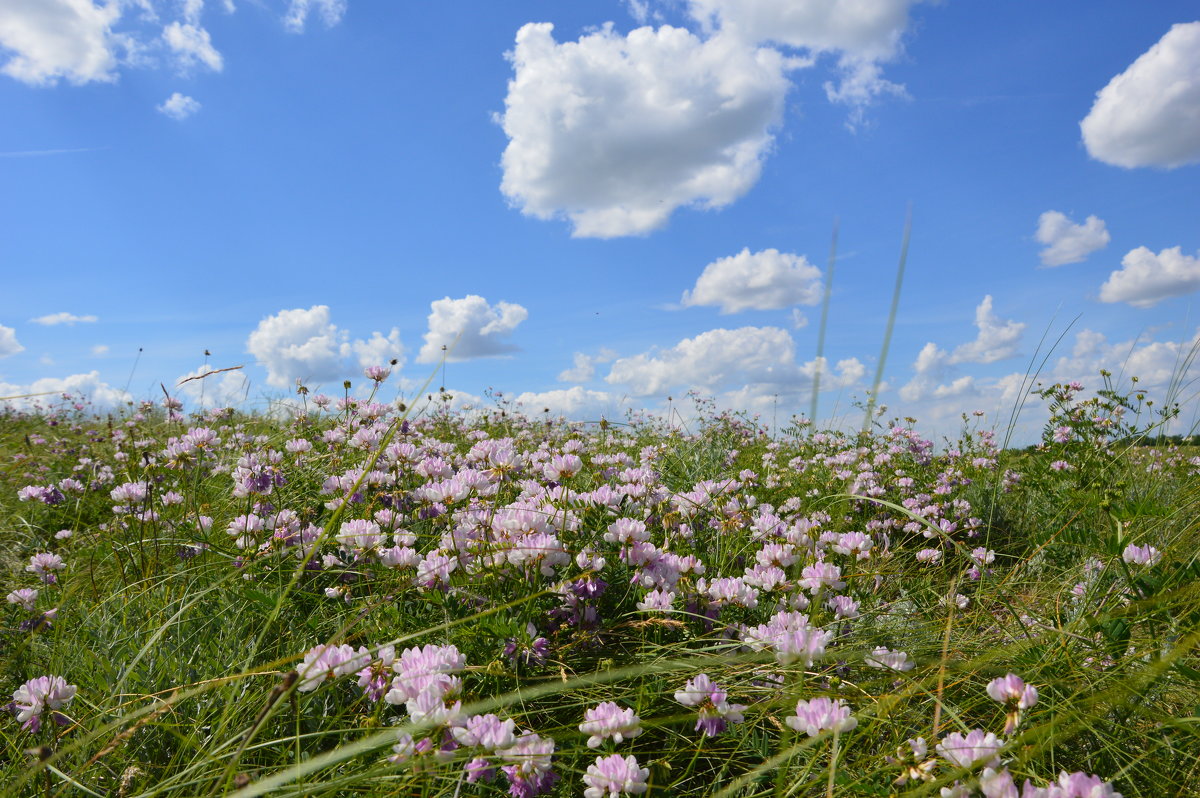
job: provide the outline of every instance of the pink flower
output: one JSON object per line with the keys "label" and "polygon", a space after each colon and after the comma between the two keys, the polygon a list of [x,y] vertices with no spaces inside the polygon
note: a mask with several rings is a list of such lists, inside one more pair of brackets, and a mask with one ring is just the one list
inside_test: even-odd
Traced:
{"label": "pink flower", "polygon": [[993,767],[997,759],[997,754],[1004,744],[993,734],[976,728],[965,735],[956,732],[946,736],[942,742],[935,747],[938,752],[947,762],[957,767],[968,767],[979,762],[989,762]]}
{"label": "pink flower", "polygon": [[41,716],[46,709],[57,710],[65,708],[76,694],[77,686],[69,685],[61,676],[51,675],[38,677],[23,684],[13,692],[13,702],[17,712],[17,719],[30,733],[36,733],[40,728]]}
{"label": "pink flower", "polygon": [[1122,798],[1121,794],[1115,791],[1110,783],[1105,782],[1098,777],[1081,772],[1067,773],[1061,772],[1058,781],[1044,788],[1033,787],[1027,780],[1021,794],[1022,798]]}
{"label": "pink flower", "polygon": [[1125,563],[1149,566],[1153,566],[1159,562],[1161,558],[1161,552],[1154,547],[1149,545],[1143,546],[1138,546],[1131,544],[1124,550],[1122,557]]}
{"label": "pink flower", "polygon": [[744,718],[742,712],[746,706],[728,703],[726,691],[719,685],[713,682],[707,674],[701,674],[687,682],[683,688],[675,693],[674,697],[676,701],[686,706],[698,708],[699,716],[695,728],[706,736],[715,736],[725,730],[728,722],[741,723]]}
{"label": "pink flower", "polygon": [[889,669],[899,672],[906,672],[911,670],[915,667],[915,663],[908,659],[908,655],[904,652],[898,650],[894,651],[884,647],[877,647],[865,659],[865,663],[870,667],[882,669]]}
{"label": "pink flower", "polygon": [[833,700],[826,697],[820,697],[807,701],[802,700],[797,703],[795,715],[785,719],[786,724],[797,731],[806,732],[811,738],[827,730],[835,730],[839,732],[849,731],[857,727],[857,721],[851,714],[851,709],[841,699]]}
{"label": "pink flower", "polygon": [[585,798],[605,798],[609,796],[628,795],[639,795],[647,791],[648,768],[641,768],[635,756],[623,757],[617,753],[606,757],[597,757],[595,764],[589,765],[583,779],[587,786],[583,794]]}
{"label": "pink flower", "polygon": [[590,735],[586,743],[589,748],[597,748],[605,738],[611,737],[615,743],[620,743],[627,739],[635,737],[641,733],[640,720],[632,709],[621,707],[613,702],[604,702],[585,711],[585,720],[579,727],[580,732]]}
{"label": "pink flower", "polygon": [[58,554],[44,552],[31,555],[29,564],[23,569],[40,577],[44,583],[51,584],[57,582],[57,576],[52,572],[65,569],[65,563]]}

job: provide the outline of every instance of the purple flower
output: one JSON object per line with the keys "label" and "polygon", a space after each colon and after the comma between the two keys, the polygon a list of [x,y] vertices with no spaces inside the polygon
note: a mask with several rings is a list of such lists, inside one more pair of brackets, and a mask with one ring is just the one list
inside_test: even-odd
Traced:
{"label": "purple flower", "polygon": [[635,756],[612,755],[597,757],[595,764],[589,765],[583,779],[587,786],[583,794],[585,798],[606,798],[610,796],[629,795],[639,795],[647,791],[648,768],[641,768]]}
{"label": "purple flower", "polygon": [[499,752],[502,759],[510,763],[501,767],[510,783],[509,793],[515,798],[533,798],[551,790],[560,777],[552,770],[552,756],[555,746],[553,739],[543,738],[532,732],[526,731],[517,740],[515,744]]}
{"label": "purple flower", "polygon": [[906,672],[911,670],[915,667],[915,663],[908,659],[908,655],[904,652],[898,650],[894,651],[884,647],[876,647],[865,659],[865,663],[870,667],[882,669],[889,669],[899,672]]}
{"label": "purple flower", "polygon": [[1115,791],[1110,783],[1105,782],[1098,777],[1081,772],[1067,773],[1061,772],[1058,781],[1044,788],[1036,788],[1026,781],[1020,798],[1122,798],[1121,794]]}
{"label": "purple flower", "polygon": [[10,592],[6,597],[7,602],[19,606],[27,612],[33,612],[39,592],[37,590],[28,588],[22,588]]}
{"label": "purple flower", "polygon": [[17,719],[30,733],[36,733],[40,728],[41,716],[46,709],[55,710],[63,709],[71,702],[77,691],[77,686],[67,684],[64,678],[54,675],[37,677],[23,684],[13,692],[13,704],[17,712]]}
{"label": "purple flower", "polygon": [[746,706],[728,703],[726,691],[719,685],[713,682],[707,674],[701,674],[687,682],[683,688],[675,693],[674,697],[676,701],[686,706],[698,708],[699,714],[695,729],[706,736],[716,736],[725,730],[729,722],[740,723],[745,719],[742,713]]}
{"label": "purple flower", "polygon": [[1010,673],[1004,677],[993,680],[987,685],[987,693],[993,700],[1006,705],[1007,710],[1006,723],[1003,731],[1004,735],[1011,735],[1019,725],[1023,711],[1034,705],[1038,699],[1038,692],[1036,688],[1030,685],[1026,685],[1020,677]]}
{"label": "purple flower", "polygon": [[301,666],[297,669],[301,680],[297,687],[298,692],[308,692],[314,690],[327,679],[332,680],[349,673],[356,672],[369,664],[371,657],[365,646],[356,651],[349,645],[331,646],[322,644],[316,646],[305,654]]}
{"label": "purple flower", "polygon": [[987,762],[993,767],[998,759],[997,754],[1004,745],[995,734],[975,728],[966,735],[956,732],[946,736],[942,742],[935,747],[938,752],[947,762],[957,767],[968,767],[979,762]]}
{"label": "purple flower", "polygon": [[604,702],[585,711],[585,720],[579,727],[580,732],[590,735],[586,743],[589,748],[597,748],[605,738],[611,737],[616,744],[639,735],[642,731],[639,718],[632,709],[621,707],[613,702]]}
{"label": "purple flower", "polygon": [[44,583],[51,584],[57,582],[57,576],[52,572],[65,569],[65,564],[60,556],[56,554],[43,552],[32,555],[29,563],[24,570],[40,577]]}
{"label": "purple flower", "polygon": [[452,735],[459,744],[466,747],[481,747],[491,751],[508,748],[516,743],[515,723],[512,719],[501,721],[495,714],[469,716],[463,725],[451,729]]}
{"label": "purple flower", "polygon": [[1149,545],[1143,546],[1138,546],[1131,544],[1124,550],[1122,557],[1125,563],[1150,566],[1157,564],[1161,558],[1161,552],[1154,547]]}
{"label": "purple flower", "polygon": [[839,732],[849,731],[857,727],[857,719],[851,715],[851,709],[840,699],[832,700],[826,697],[820,697],[807,701],[802,700],[797,703],[796,714],[785,719],[786,724],[797,731],[806,732],[811,738],[827,730],[835,730]]}
{"label": "purple flower", "polygon": [[772,649],[779,663],[785,665],[797,660],[802,661],[806,667],[811,667],[816,660],[824,655],[827,647],[835,632],[822,630],[812,625],[808,616],[792,611],[782,611],[773,615],[768,623],[743,630],[742,639],[753,650]]}

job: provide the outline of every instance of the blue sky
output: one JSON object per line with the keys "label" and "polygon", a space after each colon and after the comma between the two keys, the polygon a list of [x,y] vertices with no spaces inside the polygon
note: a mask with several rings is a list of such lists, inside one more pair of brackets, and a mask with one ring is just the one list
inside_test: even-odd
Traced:
{"label": "blue sky", "polygon": [[[962,411],[987,410],[1003,425],[1024,378],[1056,339],[1042,377],[1091,383],[1102,366],[1163,389],[1197,337],[1200,281],[1200,25],[1193,2],[996,3],[820,0],[712,0],[625,2],[386,3],[361,0],[0,0],[0,206],[5,289],[0,294],[0,397],[79,388],[101,403],[152,397],[204,368],[244,368],[204,380],[206,402],[246,397],[255,408],[292,394],[297,377],[333,393],[373,362],[401,361],[385,395],[414,391],[435,368],[441,346],[457,339],[446,385],[477,405],[488,387],[579,418],[618,417],[624,407],[658,408],[693,387],[729,406],[785,416],[808,411],[831,230],[840,224],[822,383],[821,416],[844,414],[872,385],[909,204],[912,240],[881,402],[949,429]],[[198,404],[195,380],[181,393]]]}

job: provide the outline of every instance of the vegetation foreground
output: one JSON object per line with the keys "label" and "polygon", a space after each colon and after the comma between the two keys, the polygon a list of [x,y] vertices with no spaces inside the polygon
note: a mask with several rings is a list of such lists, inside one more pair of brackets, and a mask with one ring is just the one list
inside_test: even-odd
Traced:
{"label": "vegetation foreground", "polygon": [[[970,417],[959,440],[936,449],[906,422],[873,425],[863,434],[811,430],[801,423],[779,435],[699,403],[696,423],[574,424],[507,413],[408,416],[402,406],[302,394],[304,411],[282,420],[216,410],[185,417],[173,399],[105,419],[67,401],[35,412],[0,411],[1,688],[13,697],[0,721],[0,784],[13,795],[175,796],[256,795],[538,796],[703,795],[733,796],[926,795],[1002,798],[1200,795],[1200,457],[1195,449],[1148,445],[1139,402],[1106,390],[1086,400],[1077,384],[1041,390],[1052,414],[1040,447],[1006,451]],[[377,387],[389,374],[367,370]]]}

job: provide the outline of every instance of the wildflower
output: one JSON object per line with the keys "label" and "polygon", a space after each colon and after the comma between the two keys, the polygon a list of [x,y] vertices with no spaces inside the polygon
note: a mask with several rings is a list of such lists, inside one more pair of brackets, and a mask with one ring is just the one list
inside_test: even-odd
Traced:
{"label": "wildflower", "polygon": [[301,679],[296,689],[300,692],[308,692],[314,690],[327,679],[335,679],[350,672],[356,672],[369,663],[371,657],[364,647],[357,652],[349,645],[332,646],[319,644],[305,654],[302,664],[297,670]]}
{"label": "wildflower", "polygon": [[56,711],[66,707],[76,694],[77,686],[69,685],[61,676],[49,675],[29,680],[13,692],[13,703],[17,713],[17,719],[25,729],[36,734],[41,727],[41,715],[48,709],[52,710],[51,717],[57,721],[62,717]]}
{"label": "wildflower", "polygon": [[987,687],[987,693],[994,701],[1006,705],[1008,712],[1003,733],[1008,736],[1013,733],[1019,723],[1022,711],[1032,707],[1038,701],[1038,690],[1031,685],[1026,685],[1020,677],[1011,673],[1003,677],[992,680]]}
{"label": "wildflower", "polygon": [[909,659],[905,652],[897,650],[893,651],[885,647],[876,647],[865,659],[865,663],[870,667],[882,669],[889,669],[899,672],[906,672],[911,670],[915,667],[915,663]]}
{"label": "wildflower", "polygon": [[632,709],[621,707],[613,702],[604,702],[585,711],[585,720],[579,727],[580,732],[590,735],[586,743],[589,748],[597,748],[605,738],[611,737],[616,744],[639,735],[642,731],[639,718]]}
{"label": "wildflower", "polygon": [[376,659],[358,671],[358,685],[368,699],[375,702],[379,701],[387,690],[390,679],[387,673],[391,670],[396,654],[394,646],[389,645],[380,648]]}
{"label": "wildflower", "polygon": [[391,372],[386,367],[378,365],[369,366],[364,369],[364,376],[372,380],[377,383],[381,383],[387,379]]}
{"label": "wildflower", "polygon": [[555,746],[553,739],[543,738],[533,732],[525,731],[513,745],[499,752],[502,759],[510,763],[501,768],[510,782],[510,794],[516,798],[533,798],[551,790],[560,777],[552,769],[552,756]]}
{"label": "wildflower", "polygon": [[726,690],[712,681],[707,674],[701,674],[687,682],[683,688],[675,693],[674,697],[676,701],[686,706],[698,708],[699,714],[695,729],[706,736],[716,736],[725,730],[729,722],[740,723],[744,720],[742,712],[746,706],[728,703]]}
{"label": "wildflower", "polygon": [[23,569],[40,577],[45,584],[54,584],[57,580],[57,576],[52,572],[66,568],[65,563],[58,554],[44,552],[31,555],[29,564]]}
{"label": "wildflower", "polygon": [[943,555],[940,550],[930,548],[921,550],[916,554],[916,558],[919,562],[926,563],[931,563],[935,564],[941,561]]}
{"label": "wildflower", "polygon": [[636,758],[632,755],[623,757],[617,753],[604,757],[597,757],[595,764],[589,765],[583,779],[587,787],[582,794],[587,798],[603,798],[607,796],[630,795],[639,795],[647,791],[648,768],[641,768]]}
{"label": "wildflower", "polygon": [[654,589],[648,592],[642,601],[637,602],[636,606],[639,610],[668,612],[672,610],[675,594],[667,590]]}
{"label": "wildflower", "polygon": [[1131,544],[1123,551],[1122,558],[1127,564],[1132,564],[1152,566],[1158,563],[1162,557],[1161,552],[1154,547],[1149,545],[1143,546],[1138,546]]}
{"label": "wildflower", "polygon": [[998,760],[997,754],[1004,745],[995,734],[975,728],[966,735],[956,732],[947,736],[935,749],[948,762],[957,767],[968,767],[976,763],[986,761],[994,768]]}
{"label": "wildflower", "polygon": [[839,567],[820,560],[812,564],[804,567],[802,571],[802,577],[798,583],[800,587],[815,593],[823,587],[828,587],[835,591],[839,591],[845,587],[845,583],[841,578],[841,571]]}
{"label": "wildflower", "polygon": [[849,596],[841,595],[834,595],[826,604],[834,611],[835,615],[838,619],[851,620],[859,618],[859,603]]}
{"label": "wildflower", "polygon": [[10,592],[6,597],[7,602],[19,606],[27,612],[32,612],[34,608],[39,592],[38,590],[27,588],[22,588]]}
{"label": "wildflower", "polygon": [[459,744],[466,747],[481,747],[491,751],[510,747],[516,742],[515,723],[512,719],[501,721],[496,715],[490,714],[469,716],[463,725],[452,728],[450,732]]}
{"label": "wildflower", "polygon": [[1034,788],[1026,781],[1021,798],[1122,798],[1121,794],[1115,791],[1110,783],[1104,781],[1098,777],[1081,772],[1067,773],[1061,772],[1058,781],[1044,788]]}
{"label": "wildflower", "polygon": [[807,701],[802,700],[797,703],[796,714],[785,719],[786,724],[797,731],[805,731],[811,738],[827,730],[842,732],[849,731],[857,727],[857,719],[851,715],[851,709],[841,699],[833,700],[826,697],[820,697]]}
{"label": "wildflower", "polygon": [[743,630],[742,639],[753,650],[773,649],[779,663],[785,665],[797,660],[803,661],[805,667],[811,667],[814,662],[825,654],[826,648],[835,632],[823,630],[811,625],[809,617],[798,612],[781,611],[777,613],[765,624]]}
{"label": "wildflower", "polygon": [[403,764],[415,755],[416,751],[416,745],[411,734],[405,733],[397,733],[398,742],[393,745],[393,755],[389,756],[388,760],[394,764]]}
{"label": "wildflower", "polygon": [[1073,470],[1073,466],[1069,462],[1061,460],[1057,460],[1050,463],[1050,469],[1057,471],[1064,471]]}
{"label": "wildflower", "polygon": [[341,524],[336,540],[347,550],[371,550],[384,543],[384,536],[378,524],[373,521],[361,519],[355,519]]}

